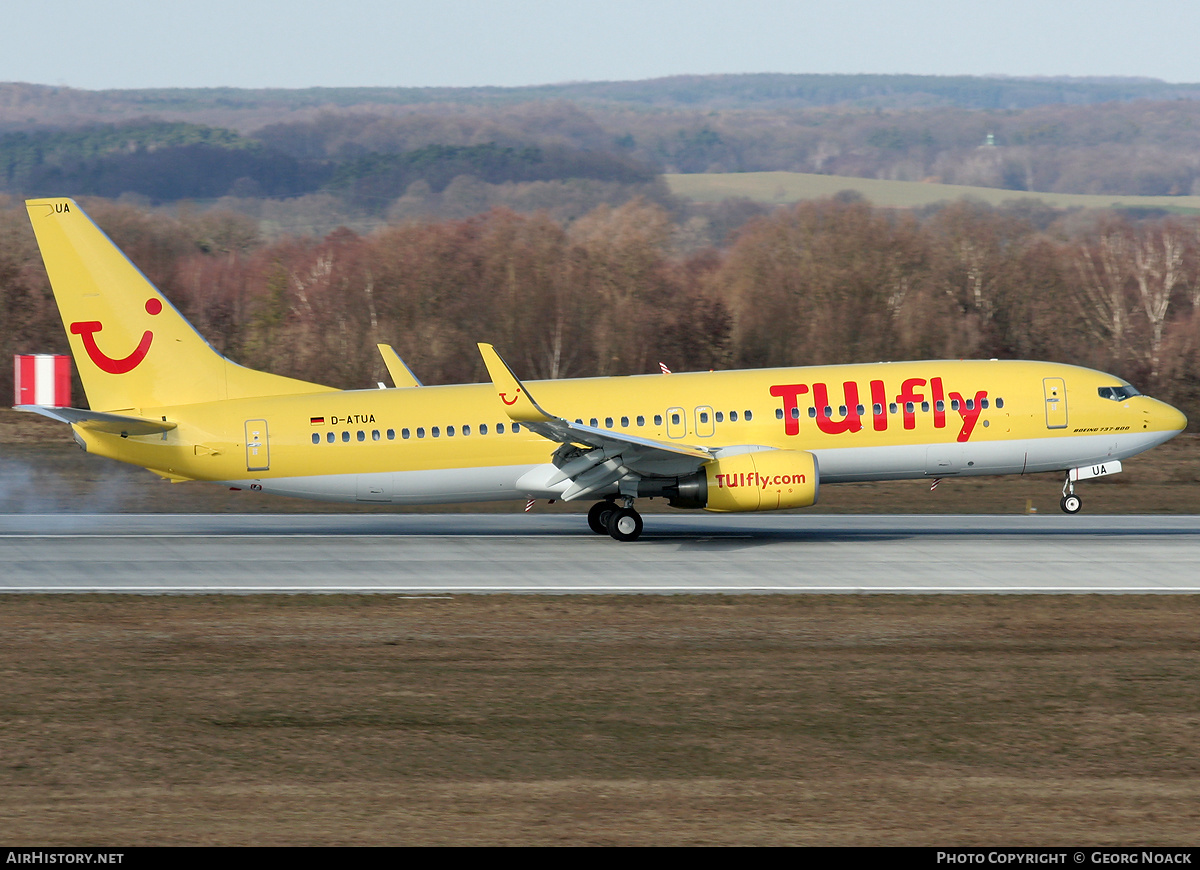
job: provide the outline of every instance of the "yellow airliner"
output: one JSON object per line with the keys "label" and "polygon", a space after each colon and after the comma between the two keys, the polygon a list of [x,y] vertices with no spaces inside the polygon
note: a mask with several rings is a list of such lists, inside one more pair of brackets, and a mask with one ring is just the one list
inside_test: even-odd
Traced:
{"label": "yellow airliner", "polygon": [[1186,427],[1184,415],[1109,374],[1070,365],[1019,361],[926,361],[543,381],[524,385],[489,344],[478,345],[492,383],[423,387],[389,346],[379,346],[397,388],[345,391],[244,368],[217,353],[71,199],[38,199],[26,203],[91,409],[18,406],[70,424],[84,450],[144,467],[171,481],[207,481],[246,490],[332,501],[407,505],[514,499],[599,499],[587,515],[592,530],[625,542],[637,539],[644,523],[633,505],[637,497],[665,497],[672,506],[722,512],[800,508],[816,503],[820,483],[1065,471],[1061,507],[1069,514],[1080,510],[1075,481],[1120,472],[1122,460],[1165,442]]}

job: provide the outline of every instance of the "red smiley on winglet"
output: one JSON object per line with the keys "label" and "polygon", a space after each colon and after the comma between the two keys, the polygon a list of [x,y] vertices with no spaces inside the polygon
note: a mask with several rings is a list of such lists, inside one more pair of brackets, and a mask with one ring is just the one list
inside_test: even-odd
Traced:
{"label": "red smiley on winglet", "polygon": [[[136,368],[145,358],[153,340],[153,332],[146,330],[136,348],[126,357],[118,359],[111,358],[100,350],[95,339],[95,333],[103,330],[103,325],[98,321],[71,322],[69,331],[80,336],[88,356],[97,367],[109,374],[124,374]],[[151,297],[144,305],[148,315],[158,315],[162,309],[162,303],[159,299]]]}

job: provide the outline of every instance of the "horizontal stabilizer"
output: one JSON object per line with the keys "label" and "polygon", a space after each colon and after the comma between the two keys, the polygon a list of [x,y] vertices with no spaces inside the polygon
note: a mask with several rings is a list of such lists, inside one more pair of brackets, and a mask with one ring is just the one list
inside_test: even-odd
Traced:
{"label": "horizontal stabilizer", "polygon": [[177,423],[163,420],[155,420],[73,408],[32,405],[16,405],[13,409],[34,413],[69,424],[78,425],[86,429],[123,436],[132,436],[157,434],[176,429]]}

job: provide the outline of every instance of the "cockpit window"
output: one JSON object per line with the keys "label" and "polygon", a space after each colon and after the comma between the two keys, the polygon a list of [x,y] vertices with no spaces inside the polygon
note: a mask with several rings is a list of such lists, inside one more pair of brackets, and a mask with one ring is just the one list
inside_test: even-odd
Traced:
{"label": "cockpit window", "polygon": [[1098,393],[1100,397],[1116,401],[1122,401],[1131,397],[1141,395],[1137,389],[1130,385],[1119,385],[1117,386],[1108,386],[1098,388]]}

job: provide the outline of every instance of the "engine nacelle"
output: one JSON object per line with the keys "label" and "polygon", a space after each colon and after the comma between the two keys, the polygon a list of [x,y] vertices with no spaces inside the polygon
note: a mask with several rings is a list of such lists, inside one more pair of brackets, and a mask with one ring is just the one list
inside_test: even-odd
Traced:
{"label": "engine nacelle", "polygon": [[725,512],[771,510],[804,507],[817,503],[819,488],[819,472],[815,455],[805,451],[765,450],[734,455],[705,463],[697,473],[677,480],[661,492],[639,492],[643,495],[668,495],[672,506],[682,508],[697,508]]}
{"label": "engine nacelle", "polygon": [[712,461],[702,467],[707,482],[707,511],[755,511],[807,507],[817,502],[819,487],[819,473],[815,456],[805,451],[770,450],[741,454]]}

